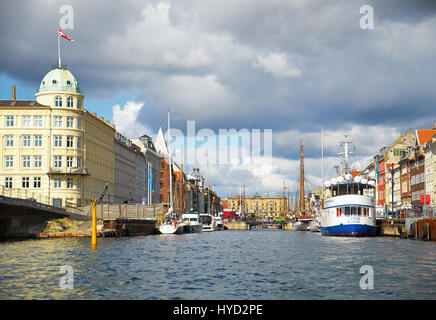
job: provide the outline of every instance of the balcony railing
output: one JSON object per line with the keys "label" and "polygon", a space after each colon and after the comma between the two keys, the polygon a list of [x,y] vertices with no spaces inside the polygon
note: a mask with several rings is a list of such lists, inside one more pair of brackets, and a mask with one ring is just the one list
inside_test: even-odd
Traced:
{"label": "balcony railing", "polygon": [[71,175],[88,175],[88,171],[86,167],[73,167],[69,168],[50,168],[49,173],[48,171],[49,174],[58,175],[66,175],[64,174]]}

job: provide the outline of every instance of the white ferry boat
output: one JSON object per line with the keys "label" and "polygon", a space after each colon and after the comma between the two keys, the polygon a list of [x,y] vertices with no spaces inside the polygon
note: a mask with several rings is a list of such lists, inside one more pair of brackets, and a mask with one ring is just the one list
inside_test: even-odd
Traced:
{"label": "white ferry boat", "polygon": [[376,214],[374,204],[374,194],[375,180],[368,181],[365,177],[359,176],[353,177],[348,171],[348,144],[352,142],[345,141],[345,170],[346,174],[325,182],[324,186],[329,194],[328,198],[324,199],[324,203],[321,216],[321,235],[344,236],[376,236]]}

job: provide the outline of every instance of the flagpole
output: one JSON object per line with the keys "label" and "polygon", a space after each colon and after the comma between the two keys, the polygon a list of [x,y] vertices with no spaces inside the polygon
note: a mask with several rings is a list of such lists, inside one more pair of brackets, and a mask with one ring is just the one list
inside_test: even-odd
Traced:
{"label": "flagpole", "polygon": [[60,49],[60,41],[59,28],[58,31],[58,67],[61,68],[61,64]]}

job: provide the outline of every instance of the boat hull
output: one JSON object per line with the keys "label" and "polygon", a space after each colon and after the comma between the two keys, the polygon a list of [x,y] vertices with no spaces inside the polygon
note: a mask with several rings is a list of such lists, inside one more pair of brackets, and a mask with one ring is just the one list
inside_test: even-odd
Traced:
{"label": "boat hull", "polygon": [[203,225],[202,228],[202,232],[210,232],[215,231],[212,225]]}
{"label": "boat hull", "polygon": [[203,225],[195,225],[191,224],[189,225],[184,225],[183,228],[183,233],[199,233],[203,231],[202,226]]}
{"label": "boat hull", "polygon": [[297,231],[307,231],[307,228],[308,224],[303,222],[297,222],[292,225],[292,230]]}
{"label": "boat hull", "polygon": [[321,227],[321,235],[332,236],[375,236],[377,231],[375,226],[360,224],[343,224],[327,227]]}
{"label": "boat hull", "polygon": [[377,232],[375,213],[373,203],[373,198],[365,195],[356,195],[343,195],[329,198],[324,201],[325,206],[323,209],[321,217],[321,235],[342,236],[375,236]]}
{"label": "boat hull", "polygon": [[183,233],[184,229],[183,225],[181,224],[174,226],[174,224],[163,224],[158,227],[158,231],[162,234],[179,234]]}

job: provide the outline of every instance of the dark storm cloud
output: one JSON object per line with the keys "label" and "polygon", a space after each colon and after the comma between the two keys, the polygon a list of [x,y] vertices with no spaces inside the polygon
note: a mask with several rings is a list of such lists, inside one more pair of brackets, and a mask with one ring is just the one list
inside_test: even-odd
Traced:
{"label": "dark storm cloud", "polygon": [[[436,31],[435,1],[253,1],[219,1],[190,0],[172,2],[168,7],[160,1],[145,2],[141,1],[114,2],[70,1],[75,17],[75,29],[65,32],[77,41],[73,44],[62,42],[62,58],[79,81],[87,98],[111,99],[121,92],[136,90],[138,100],[146,103],[137,120],[155,129],[170,107],[174,127],[186,130],[186,120],[196,120],[197,128],[271,128],[276,135],[295,129],[295,135],[320,132],[320,126],[333,131],[356,126],[387,126],[401,132],[409,128],[431,125],[436,99],[433,87],[436,47],[433,43]],[[37,88],[42,77],[57,59],[56,29],[59,19],[60,1],[16,1],[3,3],[0,12],[0,71]],[[359,29],[360,5],[372,4],[375,15],[375,30]],[[298,137],[291,146],[283,141],[274,150],[278,156],[298,157]],[[277,73],[277,57],[283,57],[289,68],[287,73]],[[308,155],[317,155],[315,150]]]}

